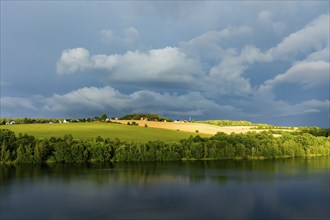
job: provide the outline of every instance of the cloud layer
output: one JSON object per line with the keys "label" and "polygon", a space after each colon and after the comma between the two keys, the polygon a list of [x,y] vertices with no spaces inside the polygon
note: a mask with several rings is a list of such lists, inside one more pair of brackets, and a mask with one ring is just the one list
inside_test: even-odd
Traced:
{"label": "cloud layer", "polygon": [[294,65],[289,69],[285,73],[277,75],[274,79],[269,80],[265,82],[265,85],[270,86],[275,86],[282,83],[296,83],[302,86],[306,89],[329,83],[329,72],[330,66],[329,62],[326,62],[322,60],[318,60],[320,61],[300,62]]}
{"label": "cloud layer", "polygon": [[[90,56],[88,51],[83,48],[79,48],[64,50],[59,60],[57,71],[59,75],[76,73],[91,70],[105,70],[108,84],[114,86],[118,83],[130,83],[141,89],[145,88],[152,89],[146,85],[156,84],[163,85],[173,84],[184,89],[184,94],[180,96],[159,93],[146,90],[140,90],[126,96],[108,86],[101,89],[92,88],[75,91],[80,94],[87,89],[89,94],[95,91],[112,90],[108,93],[119,95],[110,97],[111,103],[116,103],[128,111],[143,111],[149,110],[169,114],[176,112],[183,112],[194,115],[206,115],[216,111],[226,109],[238,113],[240,109],[254,109],[242,99],[252,100],[253,104],[259,106],[258,115],[273,117],[317,113],[325,110],[330,100],[301,100],[299,104],[291,104],[284,100],[277,100],[273,88],[280,85],[295,84],[306,90],[325,85],[329,85],[329,34],[328,27],[329,15],[321,15],[299,30],[286,36],[275,46],[263,51],[255,46],[246,44],[241,48],[233,48],[228,39],[250,36],[253,32],[252,28],[245,26],[234,27],[230,26],[222,30],[214,31],[209,31],[190,40],[180,42],[180,47],[168,47],[144,51],[128,51],[122,55],[115,54],[109,55],[94,55]],[[285,59],[291,66],[287,70],[266,81],[258,87],[252,87],[250,80],[243,74],[256,63],[268,63]],[[273,31],[279,33],[286,27],[283,23],[272,21],[272,14],[268,11],[261,11],[258,16],[259,21],[264,25],[272,25]],[[218,104],[225,96],[231,96],[231,105],[224,107]],[[124,100],[129,101],[134,108],[129,109]],[[136,103],[144,103],[144,100],[150,100],[146,106]],[[94,106],[104,107],[110,104],[99,104]],[[235,103],[244,103],[243,105],[234,107]],[[205,102],[199,101],[190,97],[197,97]],[[77,97],[70,93],[64,96]],[[250,114],[241,112],[241,114],[248,116]],[[52,97],[53,102],[58,98]],[[297,61],[300,56],[303,60]],[[55,106],[62,106],[60,103]]]}
{"label": "cloud layer", "polygon": [[146,112],[151,113],[156,112],[167,115],[176,116],[197,116],[210,113],[214,111],[229,114],[227,113],[235,111],[235,108],[227,105],[220,105],[206,98],[198,92],[192,92],[185,95],[181,95],[165,93],[160,93],[144,90],[134,92],[130,94],[124,94],[108,86],[101,88],[91,87],[87,87],[73,91],[63,95],[55,95],[52,97],[46,99],[43,108],[48,111],[63,112],[81,111],[93,109],[94,112],[102,113],[103,112],[129,113],[134,112]]}
{"label": "cloud layer", "polygon": [[[29,4],[22,6],[20,2],[4,3],[4,23],[1,34],[1,53],[5,55],[1,59],[1,117],[27,113],[31,115],[92,117],[101,113],[118,116],[134,112],[146,112],[164,114],[165,116],[184,117],[192,116],[198,119],[242,119],[260,122],[328,125],[329,93],[329,2],[284,2],[268,2],[200,2],[188,3],[184,2],[104,3],[81,3],[73,18],[71,11],[78,8],[74,2],[65,7],[61,4],[50,3],[51,7],[36,3],[34,8]],[[63,17],[57,17],[60,11]]]}
{"label": "cloud layer", "polygon": [[144,52],[136,51],[129,51],[122,55],[115,54],[113,55],[95,55],[91,56],[87,50],[83,48],[77,48],[64,50],[57,64],[57,71],[58,75],[71,74],[82,71],[95,70],[104,70],[109,72],[108,78],[110,81],[131,82],[147,81],[151,83],[154,82],[167,82],[171,83],[180,82],[191,82],[196,77],[200,76],[203,72],[199,62],[192,58],[187,57],[184,53],[180,52],[178,48],[167,47],[160,49],[155,49]]}

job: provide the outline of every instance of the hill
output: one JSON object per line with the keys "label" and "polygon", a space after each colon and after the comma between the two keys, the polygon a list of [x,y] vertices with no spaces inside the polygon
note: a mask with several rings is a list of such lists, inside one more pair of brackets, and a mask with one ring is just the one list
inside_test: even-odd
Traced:
{"label": "hill", "polygon": [[151,121],[131,120],[114,120],[114,122],[123,124],[134,123],[139,125],[137,126],[146,126],[150,128],[159,128],[171,130],[181,131],[210,135],[214,135],[219,132],[222,132],[227,134],[234,133],[246,133],[250,131],[254,131],[258,132],[263,130],[265,129],[258,129],[257,130],[255,126],[220,126],[211,124],[201,123],[178,122],[159,122]]}
{"label": "hill", "polygon": [[[56,137],[60,137],[67,134],[71,134],[74,138],[86,140],[87,139],[91,139],[100,136],[104,138],[109,138],[113,139],[117,138],[123,141],[145,142],[154,140],[158,140],[166,142],[175,142],[185,138],[187,138],[191,135],[196,135],[196,133],[172,130],[157,128],[148,127],[148,128],[136,126],[130,126],[119,124],[113,123],[92,122],[88,123],[82,123],[48,124],[26,124],[4,125],[0,125],[0,129],[8,129],[13,131],[18,134],[20,133],[32,135],[36,137],[40,137],[49,138],[53,136]],[[200,135],[205,137],[210,135]]]}

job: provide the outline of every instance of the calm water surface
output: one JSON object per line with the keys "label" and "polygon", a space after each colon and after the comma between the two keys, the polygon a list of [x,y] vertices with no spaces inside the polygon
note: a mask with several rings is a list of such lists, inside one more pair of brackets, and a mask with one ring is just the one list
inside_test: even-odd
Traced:
{"label": "calm water surface", "polygon": [[312,158],[308,159],[253,161],[210,161],[150,163],[126,163],[85,165],[1,166],[0,219],[140,219],[311,219],[329,219],[329,184],[330,158]]}

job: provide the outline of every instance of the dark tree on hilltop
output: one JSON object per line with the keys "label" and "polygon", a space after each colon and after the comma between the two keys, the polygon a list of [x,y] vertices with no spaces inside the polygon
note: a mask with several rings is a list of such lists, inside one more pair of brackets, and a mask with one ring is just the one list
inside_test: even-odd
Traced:
{"label": "dark tree on hilltop", "polygon": [[174,121],[170,118],[168,118],[161,116],[160,116],[156,114],[145,114],[135,113],[137,114],[132,114],[126,115],[118,119],[123,120],[140,120],[142,118],[147,119],[149,121],[165,121],[169,122]]}
{"label": "dark tree on hilltop", "polygon": [[106,114],[102,114],[101,117],[102,121],[104,121],[108,118]]}

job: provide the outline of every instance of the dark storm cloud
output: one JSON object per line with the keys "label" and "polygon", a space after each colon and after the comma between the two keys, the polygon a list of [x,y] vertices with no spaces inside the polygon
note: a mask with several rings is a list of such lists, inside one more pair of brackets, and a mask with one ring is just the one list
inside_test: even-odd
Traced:
{"label": "dark storm cloud", "polygon": [[[114,114],[137,112],[150,112],[182,117],[243,119],[261,122],[283,123],[290,116],[294,125],[309,123],[328,127],[329,91],[329,2],[250,2],[241,2],[1,2],[1,117],[13,117],[24,114],[31,116],[92,116],[103,112]],[[290,99],[277,92],[279,88],[288,88],[290,84]],[[263,70],[258,70],[257,65],[264,65]],[[283,66],[275,67],[280,62]]]}

